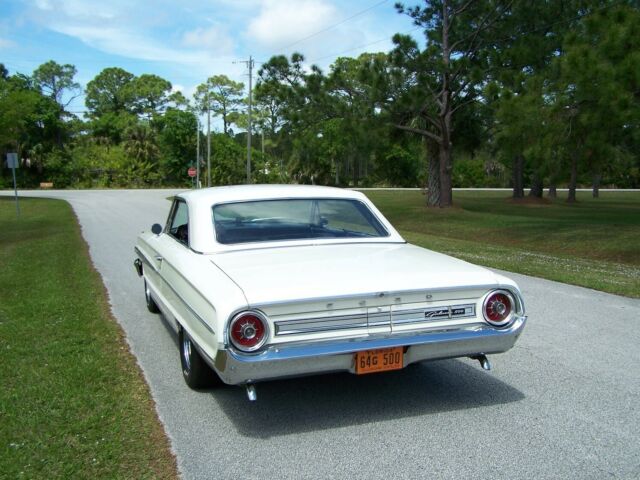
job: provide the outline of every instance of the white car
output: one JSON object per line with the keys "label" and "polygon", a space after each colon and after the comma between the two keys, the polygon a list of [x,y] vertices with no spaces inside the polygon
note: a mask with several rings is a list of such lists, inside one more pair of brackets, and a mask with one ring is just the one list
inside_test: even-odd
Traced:
{"label": "white car", "polygon": [[277,378],[342,371],[365,374],[401,369],[410,364],[426,360],[460,357],[477,358],[484,369],[491,369],[486,355],[510,350],[523,330],[526,319],[521,291],[512,280],[475,265],[407,243],[364,194],[355,191],[315,186],[256,185],[208,188],[176,195],[164,228],[157,224],[139,236],[135,249],[137,273],[143,277],[147,307],[153,312],[162,312],[178,333],[183,375],[190,388],[203,388],[218,382],[246,386],[250,400],[256,399],[254,382]]}

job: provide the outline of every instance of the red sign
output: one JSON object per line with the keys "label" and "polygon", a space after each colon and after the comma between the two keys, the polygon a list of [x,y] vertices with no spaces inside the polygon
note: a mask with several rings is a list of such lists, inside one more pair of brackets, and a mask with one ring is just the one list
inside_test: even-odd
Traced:
{"label": "red sign", "polygon": [[195,177],[197,172],[195,167],[191,167],[188,169],[188,173],[189,177]]}

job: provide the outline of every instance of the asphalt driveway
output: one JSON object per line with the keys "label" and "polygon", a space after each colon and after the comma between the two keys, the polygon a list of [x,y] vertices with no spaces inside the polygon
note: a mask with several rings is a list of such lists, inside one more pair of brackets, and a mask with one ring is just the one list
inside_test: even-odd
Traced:
{"label": "asphalt driveway", "polygon": [[493,372],[483,372],[477,362],[466,359],[441,361],[413,366],[401,371],[369,376],[333,375],[258,384],[258,403],[249,403],[242,388],[228,387],[202,392],[191,391],[182,380],[176,338],[160,317],[146,312],[142,283],[132,268],[134,237],[155,222],[164,223],[174,190],[76,191],[21,192],[26,195],[62,198],[70,202],[79,220],[93,260],[109,292],[112,308],[146,377],[184,478],[316,478],[321,479],[470,478],[640,478],[640,301],[516,274],[507,274],[518,282],[525,297],[529,322],[517,346],[508,353],[492,356]]}

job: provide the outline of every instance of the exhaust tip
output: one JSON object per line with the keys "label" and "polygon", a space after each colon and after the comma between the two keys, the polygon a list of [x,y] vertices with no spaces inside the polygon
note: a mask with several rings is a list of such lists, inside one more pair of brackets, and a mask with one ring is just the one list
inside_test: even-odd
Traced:
{"label": "exhaust tip", "polygon": [[257,400],[257,394],[255,386],[252,384],[246,384],[246,390],[247,396],[249,401],[254,402]]}
{"label": "exhaust tip", "polygon": [[488,371],[492,370],[492,366],[489,360],[486,355],[482,354],[479,355],[471,357],[470,358],[477,360],[478,360],[483,370]]}

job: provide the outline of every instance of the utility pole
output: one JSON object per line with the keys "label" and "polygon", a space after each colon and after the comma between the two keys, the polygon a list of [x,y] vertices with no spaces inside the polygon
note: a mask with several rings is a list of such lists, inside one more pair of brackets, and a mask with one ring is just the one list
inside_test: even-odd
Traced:
{"label": "utility pole", "polygon": [[210,103],[209,96],[210,98],[209,87],[209,80],[207,80],[207,97],[206,95],[207,103],[207,187],[211,187],[211,161],[210,157],[211,151],[210,128]]}
{"label": "utility pole", "polygon": [[199,118],[196,112],[196,138],[197,142],[196,153],[196,188],[200,188],[200,131]]}
{"label": "utility pole", "polygon": [[251,183],[251,144],[252,136],[251,132],[252,128],[252,73],[254,61],[251,55],[248,61],[242,61],[237,63],[243,63],[247,64],[249,72],[249,80],[248,103],[248,117],[247,140],[247,152],[246,175],[246,183],[249,184]]}
{"label": "utility pole", "polygon": [[248,108],[248,132],[247,139],[247,163],[246,167],[247,181],[246,179],[247,184],[251,184],[251,154],[252,120],[252,78],[253,60],[250,55],[248,62],[249,76],[249,85]]}
{"label": "utility pole", "polygon": [[248,61],[244,61],[232,62],[235,63],[243,63],[247,64],[249,71],[249,81],[248,104],[248,117],[247,140],[247,152],[246,175],[246,183],[249,184],[251,183],[251,142],[252,136],[251,132],[252,128],[252,73],[254,61],[251,55]]}

